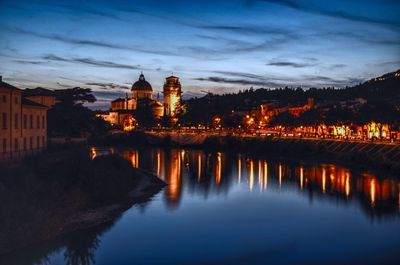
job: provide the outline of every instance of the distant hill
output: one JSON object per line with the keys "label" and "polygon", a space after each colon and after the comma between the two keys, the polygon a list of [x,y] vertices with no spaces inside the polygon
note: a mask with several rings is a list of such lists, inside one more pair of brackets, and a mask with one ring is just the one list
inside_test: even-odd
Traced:
{"label": "distant hill", "polygon": [[400,70],[385,74],[379,77],[374,78],[367,81],[362,84],[352,87],[346,89],[348,96],[352,96],[363,97],[370,100],[381,99],[400,100]]}
{"label": "distant hill", "polygon": [[[247,89],[235,94],[229,94],[219,95],[209,94],[199,98],[194,98],[186,100],[188,117],[187,120],[200,121],[205,121],[216,115],[228,115],[235,111],[248,111],[262,103],[272,100],[277,100],[282,105],[304,105],[310,97],[314,98],[315,103],[328,102],[332,103],[360,98],[366,99],[368,103],[364,110],[366,113],[371,112],[371,114],[391,117],[400,110],[400,70],[393,72],[374,78],[356,86],[340,89],[336,89],[332,87],[324,88],[312,88],[305,90],[301,88],[292,88],[266,89],[262,88],[258,89]],[[378,118],[383,121],[383,116]]]}

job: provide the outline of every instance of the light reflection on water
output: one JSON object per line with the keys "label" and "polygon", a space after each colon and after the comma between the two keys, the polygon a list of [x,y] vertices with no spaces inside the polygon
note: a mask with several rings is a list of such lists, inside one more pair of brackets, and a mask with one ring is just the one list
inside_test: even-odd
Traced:
{"label": "light reflection on water", "polygon": [[352,173],[350,169],[332,164],[299,164],[253,158],[242,154],[206,153],[195,150],[184,150],[172,149],[168,150],[158,149],[153,149],[146,151],[130,150],[118,151],[112,149],[92,149],[92,157],[100,155],[118,152],[131,163],[134,168],[140,168],[150,171],[169,184],[166,188],[165,193],[167,203],[172,206],[178,206],[186,180],[187,185],[200,186],[213,191],[223,190],[227,191],[236,183],[247,185],[250,192],[260,191],[265,192],[269,185],[274,185],[274,188],[283,189],[287,186],[291,188],[295,185],[299,191],[309,192],[329,197],[335,197],[344,201],[354,198],[360,201],[363,207],[371,214],[398,215],[400,207],[400,180],[393,178],[384,178],[367,172],[357,173]]}
{"label": "light reflection on water", "polygon": [[332,164],[303,163],[225,152],[206,152],[194,150],[152,148],[121,150],[110,148],[91,148],[90,153],[93,158],[107,154],[120,154],[134,167],[150,171],[169,184],[149,202],[134,206],[117,219],[104,225],[76,233],[62,240],[45,244],[11,257],[6,264],[66,264],[71,265],[88,264],[153,264],[327,264],[399,264],[400,226],[400,182],[398,178],[355,170]]}

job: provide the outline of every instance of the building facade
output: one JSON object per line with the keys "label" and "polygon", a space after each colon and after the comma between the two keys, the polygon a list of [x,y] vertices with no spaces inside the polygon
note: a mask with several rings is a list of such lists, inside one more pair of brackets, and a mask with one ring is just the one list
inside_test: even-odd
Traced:
{"label": "building facade", "polygon": [[0,76],[0,159],[20,157],[32,152],[44,149],[47,145],[47,111],[48,107],[28,99],[23,96],[23,91],[9,84],[2,81]]}
{"label": "building facade", "polygon": [[[143,108],[150,108],[152,114],[155,119],[160,119],[164,116],[174,117],[176,112],[180,105],[181,101],[181,85],[178,77],[172,76],[166,78],[163,89],[164,98],[161,102],[159,95],[157,95],[156,99],[153,99],[153,89],[150,83],[144,77],[143,73],[141,73],[137,81],[132,84],[130,98],[127,93],[124,98],[117,98],[111,102],[111,106],[109,111],[105,113],[98,113],[97,116],[102,118],[113,125],[118,125],[123,127],[127,124],[131,124],[132,120],[135,120],[135,115],[137,111]],[[131,128],[130,125],[127,127]]]}
{"label": "building facade", "polygon": [[169,76],[171,77],[167,77],[163,87],[164,99],[164,103],[165,115],[172,117],[176,116],[177,112],[178,112],[181,105],[181,93],[182,95],[181,85],[178,77],[174,76]]}

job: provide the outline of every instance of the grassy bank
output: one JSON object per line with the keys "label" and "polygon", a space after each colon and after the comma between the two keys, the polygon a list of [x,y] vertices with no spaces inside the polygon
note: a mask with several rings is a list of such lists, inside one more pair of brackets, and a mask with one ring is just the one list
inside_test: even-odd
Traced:
{"label": "grassy bank", "polygon": [[35,242],[49,239],[75,230],[93,226],[111,219],[134,203],[149,197],[160,190],[165,184],[156,177],[132,168],[128,161],[116,155],[104,156],[91,160],[87,149],[75,147],[62,150],[53,150],[37,156],[12,164],[1,164],[0,189],[0,254],[29,245]]}

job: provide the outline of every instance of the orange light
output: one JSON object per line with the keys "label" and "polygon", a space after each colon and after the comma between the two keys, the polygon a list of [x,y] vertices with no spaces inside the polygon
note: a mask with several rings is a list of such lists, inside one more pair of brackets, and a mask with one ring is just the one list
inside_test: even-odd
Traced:
{"label": "orange light", "polygon": [[240,184],[241,180],[241,158],[239,155],[238,160],[238,181]]}
{"label": "orange light", "polygon": [[250,167],[249,182],[249,188],[251,192],[253,190],[254,182],[254,164],[253,160],[250,160]]}
{"label": "orange light", "polygon": [[304,175],[304,170],[302,166],[300,168],[300,188],[303,189]]}
{"label": "orange light", "polygon": [[268,184],[268,166],[267,162],[264,162],[264,189],[266,189]]}
{"label": "orange light", "polygon": [[201,169],[202,163],[201,158],[201,154],[199,154],[198,157],[198,182],[200,181],[201,177]]}
{"label": "orange light", "polygon": [[221,176],[222,166],[221,157],[221,153],[218,152],[217,155],[216,172],[216,184],[219,185],[221,181]]}
{"label": "orange light", "polygon": [[371,206],[373,207],[375,206],[376,192],[376,184],[375,179],[371,179],[370,182],[370,194]]}
{"label": "orange light", "polygon": [[350,193],[350,178],[349,173],[346,173],[345,188],[346,197],[349,197]]}

